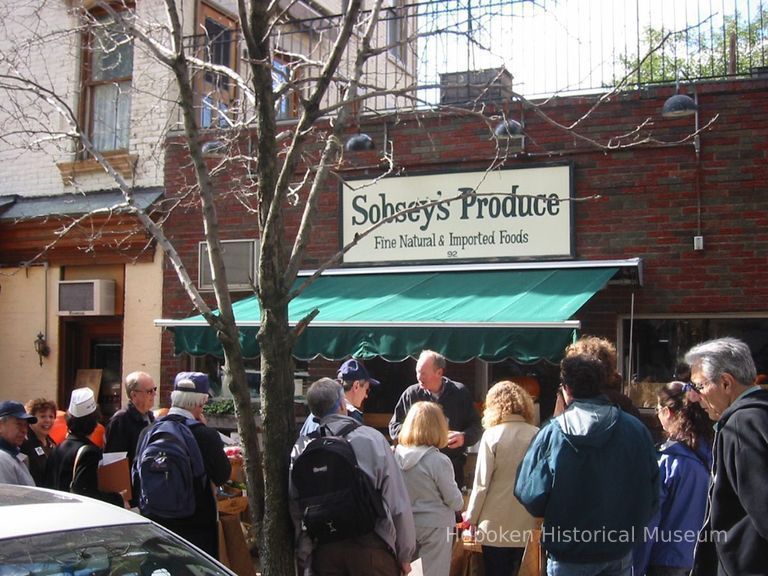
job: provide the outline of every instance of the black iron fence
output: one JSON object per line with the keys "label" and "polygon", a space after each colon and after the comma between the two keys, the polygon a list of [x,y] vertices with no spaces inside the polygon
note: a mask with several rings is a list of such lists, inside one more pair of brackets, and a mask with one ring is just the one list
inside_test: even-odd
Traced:
{"label": "black iron fence", "polygon": [[768,62],[768,0],[520,0],[516,1],[482,0],[415,3],[411,9],[418,11],[419,43],[418,77],[420,86],[441,85],[441,80],[456,73],[504,68],[511,73],[514,91],[529,97],[579,91],[603,90],[618,84],[637,85],[767,73]]}
{"label": "black iron fence", "polygon": [[[768,74],[768,0],[450,0],[399,4],[395,1],[383,14],[373,41],[381,53],[367,62],[361,91],[368,92],[392,88],[404,91],[396,96],[380,96],[367,103],[368,110],[384,111],[510,98],[515,93],[530,97],[579,92],[602,91],[617,86],[628,89],[647,84]],[[275,27],[276,66],[273,75],[276,88],[290,80],[308,80],[318,68],[314,64],[326,56],[340,26],[340,15],[293,19]],[[219,37],[215,42],[203,36],[187,39],[199,57],[227,61],[240,55],[227,47],[237,41],[236,35]],[[201,83],[209,89],[205,106],[231,111],[235,105],[232,98],[229,81]],[[339,80],[327,98],[330,103],[345,88],[344,76],[350,74],[354,63],[357,35],[340,69]],[[295,109],[290,91],[280,96],[280,116],[289,118]],[[217,101],[211,104],[211,92],[217,92]]]}

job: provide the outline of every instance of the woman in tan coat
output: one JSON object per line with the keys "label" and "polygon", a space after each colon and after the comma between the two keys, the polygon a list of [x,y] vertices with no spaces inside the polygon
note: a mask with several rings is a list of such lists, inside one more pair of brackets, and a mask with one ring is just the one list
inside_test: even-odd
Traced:
{"label": "woman in tan coat", "polygon": [[510,381],[501,381],[492,387],[487,396],[483,420],[485,431],[480,442],[472,492],[465,518],[470,525],[476,527],[476,540],[482,547],[486,576],[512,576],[517,574],[526,544],[537,524],[513,495],[517,471],[530,443],[539,429],[533,425],[533,402],[530,396],[518,385]]}

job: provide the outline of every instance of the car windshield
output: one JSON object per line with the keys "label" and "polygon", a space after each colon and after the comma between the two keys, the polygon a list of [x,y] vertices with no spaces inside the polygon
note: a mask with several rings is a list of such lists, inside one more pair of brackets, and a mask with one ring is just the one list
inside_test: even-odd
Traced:
{"label": "car windshield", "polygon": [[154,525],[148,524],[139,524],[85,529],[0,540],[0,576],[192,576],[215,575],[230,576],[230,572],[225,571],[186,543]]}

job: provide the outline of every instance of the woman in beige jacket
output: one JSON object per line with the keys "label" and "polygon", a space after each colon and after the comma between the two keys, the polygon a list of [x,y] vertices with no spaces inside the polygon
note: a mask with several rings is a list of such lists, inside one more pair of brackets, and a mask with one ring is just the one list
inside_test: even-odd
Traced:
{"label": "woman in beige jacket", "polygon": [[513,495],[517,471],[530,443],[539,429],[532,424],[534,412],[532,399],[521,387],[510,381],[501,381],[492,387],[487,396],[483,420],[485,431],[480,442],[472,492],[465,517],[466,521],[476,529],[476,540],[482,547],[486,576],[512,576],[517,574],[526,544],[532,536],[536,523]]}

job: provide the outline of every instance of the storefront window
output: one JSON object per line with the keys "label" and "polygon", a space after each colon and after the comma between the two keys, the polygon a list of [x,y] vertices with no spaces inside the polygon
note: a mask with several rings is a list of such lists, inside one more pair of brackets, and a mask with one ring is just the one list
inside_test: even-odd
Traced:
{"label": "storefront window", "polygon": [[[212,392],[216,398],[232,398],[231,393],[224,384],[222,371],[223,359],[207,355],[205,356],[192,358],[192,370],[203,372],[209,375]],[[245,359],[246,373],[252,398],[259,398],[261,375],[260,370],[260,361],[257,357],[253,359]],[[295,391],[302,389],[302,396],[306,389],[309,376],[307,369],[307,362],[294,360]]]}
{"label": "storefront window", "polygon": [[763,317],[741,318],[716,316],[704,318],[690,317],[678,318],[628,319],[622,321],[622,361],[624,379],[628,384],[626,392],[638,407],[650,408],[656,406],[656,392],[660,386],[672,380],[688,378],[688,370],[684,363],[684,354],[694,345],[709,339],[730,336],[743,340],[749,345],[759,374],[768,373],[768,318]]}
{"label": "storefront window", "polygon": [[530,393],[534,400],[537,416],[540,422],[544,422],[552,415],[555,404],[555,396],[559,383],[559,365],[546,361],[541,361],[531,364],[523,364],[511,359],[489,364],[489,379],[488,384],[489,388],[497,382],[504,380],[510,380],[520,385]]}

